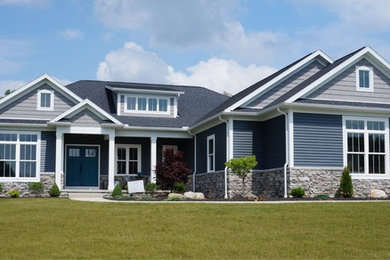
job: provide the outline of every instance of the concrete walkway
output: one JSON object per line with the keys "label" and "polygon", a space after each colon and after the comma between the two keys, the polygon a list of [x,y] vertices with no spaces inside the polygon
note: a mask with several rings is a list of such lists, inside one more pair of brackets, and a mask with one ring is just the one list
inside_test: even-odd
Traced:
{"label": "concrete walkway", "polygon": [[77,201],[99,202],[116,203],[191,203],[214,204],[279,204],[302,203],[343,203],[366,202],[390,202],[390,200],[314,200],[310,201],[306,200],[301,201],[297,200],[291,201],[206,201],[147,201],[122,201],[108,200],[103,198],[104,194],[102,193],[81,193],[69,193],[69,199]]}

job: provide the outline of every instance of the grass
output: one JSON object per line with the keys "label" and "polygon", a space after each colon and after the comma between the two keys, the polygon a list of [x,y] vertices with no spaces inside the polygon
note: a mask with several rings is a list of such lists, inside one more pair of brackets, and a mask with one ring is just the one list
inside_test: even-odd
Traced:
{"label": "grass", "polygon": [[143,204],[78,202],[65,199],[0,199],[0,228],[1,258],[16,258],[20,259],[41,258],[301,258],[390,258],[390,202],[350,203],[310,203],[288,204]]}

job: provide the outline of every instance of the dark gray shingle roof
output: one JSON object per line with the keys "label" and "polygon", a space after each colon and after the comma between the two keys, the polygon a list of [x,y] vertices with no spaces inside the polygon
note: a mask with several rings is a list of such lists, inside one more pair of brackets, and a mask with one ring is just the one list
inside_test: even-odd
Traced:
{"label": "dark gray shingle roof", "polygon": [[[123,123],[132,126],[159,127],[175,127],[179,128],[193,125],[202,117],[207,113],[212,110],[220,104],[228,99],[226,96],[202,87],[154,84],[144,84],[106,81],[83,80],[72,83],[66,86],[70,90],[83,99],[88,99],[113,116]],[[184,92],[178,99],[178,118],[151,117],[139,116],[116,116],[116,105],[113,100],[111,90],[107,89],[106,86],[128,88],[162,90]]]}
{"label": "dark gray shingle roof", "polygon": [[45,124],[49,121],[47,120],[37,120],[19,119],[0,119],[0,123],[15,124],[15,123],[20,124]]}

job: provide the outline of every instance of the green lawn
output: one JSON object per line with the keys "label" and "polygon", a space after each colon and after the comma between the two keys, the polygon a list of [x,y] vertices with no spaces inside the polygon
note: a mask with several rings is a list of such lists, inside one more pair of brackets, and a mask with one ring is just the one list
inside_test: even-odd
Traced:
{"label": "green lawn", "polygon": [[0,258],[7,258],[141,258],[367,258],[390,258],[390,202],[354,203],[249,204],[143,204],[78,202],[65,199],[0,199]]}

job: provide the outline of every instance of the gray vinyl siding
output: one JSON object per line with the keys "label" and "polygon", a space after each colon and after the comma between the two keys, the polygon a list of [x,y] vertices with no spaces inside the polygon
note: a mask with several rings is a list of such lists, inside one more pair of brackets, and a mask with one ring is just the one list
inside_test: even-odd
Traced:
{"label": "gray vinyl siding", "polygon": [[141,171],[143,175],[150,175],[151,167],[150,169],[151,159],[150,161],[151,152],[150,148],[151,148],[150,138],[143,138],[123,137],[116,137],[115,139],[115,143],[118,144],[140,144],[141,146]]}
{"label": "gray vinyl siding", "polygon": [[264,107],[266,106],[302,82],[313,75],[317,72],[324,67],[321,63],[316,60],[311,63],[285,80],[275,87],[267,91],[255,100],[248,104],[248,106],[253,107]]}
{"label": "gray vinyl siding", "polygon": [[89,110],[88,109],[84,109],[69,119],[71,123],[72,121],[73,125],[82,126],[100,126],[100,124],[104,121],[95,114]]}
{"label": "gray vinyl siding", "polygon": [[225,166],[224,164],[226,161],[226,123],[222,123],[218,125],[204,131],[196,135],[197,149],[196,153],[197,157],[197,173],[202,173],[207,172],[207,137],[214,134],[215,136],[215,170],[218,171],[224,170]]}
{"label": "gray vinyl siding", "polygon": [[[334,100],[350,101],[371,102],[390,103],[390,79],[366,59],[362,59],[345,70],[308,96],[307,98],[311,99]],[[373,68],[373,77],[374,91],[372,92],[356,91],[356,66],[365,66]]]}
{"label": "gray vinyl siding", "polygon": [[50,90],[54,89],[46,83],[33,90],[11,103],[0,109],[0,116],[10,118],[21,118],[36,119],[41,118],[46,119],[50,119],[54,118],[67,110],[76,104],[70,100],[56,90],[54,90],[54,107],[53,111],[43,111],[37,110],[37,91],[45,89]]}
{"label": "gray vinyl siding", "polygon": [[343,167],[343,142],[342,119],[342,115],[312,114],[308,113],[294,113],[293,117],[294,127],[294,167]]}
{"label": "gray vinyl siding", "polygon": [[264,143],[263,122],[234,120],[233,123],[233,157],[238,158],[246,156],[255,155],[258,162],[258,164],[254,169],[263,169],[265,165],[264,160],[265,156],[263,152],[264,148]]}
{"label": "gray vinyl siding", "polygon": [[56,143],[56,133],[54,132],[47,131],[43,131],[41,132],[40,157],[40,171],[43,172],[55,172],[55,165]]}
{"label": "gray vinyl siding", "polygon": [[264,156],[265,154],[264,161],[264,169],[270,169],[283,167],[286,161],[285,129],[285,116],[279,116],[274,118],[264,121]]}

